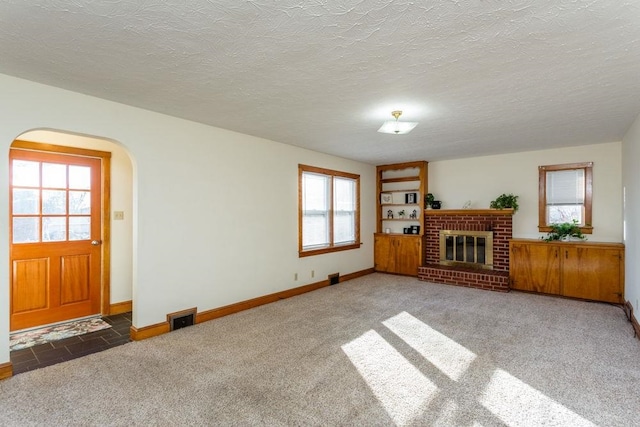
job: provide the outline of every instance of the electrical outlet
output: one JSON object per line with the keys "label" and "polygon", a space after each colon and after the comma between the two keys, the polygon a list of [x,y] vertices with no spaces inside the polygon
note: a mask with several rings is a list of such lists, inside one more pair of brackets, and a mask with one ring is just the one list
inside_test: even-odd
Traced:
{"label": "electrical outlet", "polygon": [[315,271],[313,270],[311,270],[311,278],[314,278],[315,274]]}
{"label": "electrical outlet", "polygon": [[116,220],[124,220],[124,211],[114,211],[113,219]]}
{"label": "electrical outlet", "polygon": [[294,276],[294,280],[297,281],[298,279],[298,273],[295,273]]}

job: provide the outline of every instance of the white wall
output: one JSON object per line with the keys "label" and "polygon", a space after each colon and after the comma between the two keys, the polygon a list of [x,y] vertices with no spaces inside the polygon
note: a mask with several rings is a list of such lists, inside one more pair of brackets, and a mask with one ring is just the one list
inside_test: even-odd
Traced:
{"label": "white wall", "polygon": [[512,193],[519,196],[519,209],[513,218],[513,237],[524,238],[538,238],[547,234],[538,232],[538,166],[545,165],[594,161],[593,172],[593,234],[587,237],[590,241],[622,242],[622,207],[621,142],[592,145],[510,154],[489,156],[429,163],[429,190],[435,197],[443,202],[443,209],[460,209],[469,199],[472,203],[472,208],[488,208],[491,201],[503,193]]}
{"label": "white wall", "polygon": [[[111,152],[111,189],[110,193],[111,209],[111,252],[110,275],[110,304],[132,300],[133,239],[133,200],[132,196],[133,184],[133,173],[131,159],[124,148],[111,141],[83,136],[49,131],[39,130],[27,132],[19,136],[21,140],[74,147],[78,147]],[[124,220],[114,220],[113,211],[124,211]]]}
{"label": "white wall", "polygon": [[633,305],[636,317],[640,319],[637,314],[640,309],[640,265],[637,261],[640,254],[640,115],[625,135],[622,144],[622,163],[624,196],[625,246],[625,299]]}
{"label": "white wall", "polygon": [[[7,76],[0,75],[0,152],[5,161],[0,159],[0,188],[8,188],[8,153],[11,142],[25,131],[46,128],[110,139],[123,145],[132,156],[134,173],[133,196],[133,325],[141,327],[165,321],[168,313],[196,306],[202,311],[325,279],[329,273],[339,272],[343,275],[373,267],[373,233],[375,229],[375,167],[369,165],[232,132]],[[303,258],[297,258],[297,168],[300,163],[361,174],[361,249]],[[0,280],[0,363],[8,361],[9,273],[3,267]],[[8,227],[8,191],[0,191],[0,224]],[[0,260],[9,265],[7,233],[0,233]],[[315,270],[315,278],[310,278],[311,270]],[[300,280],[293,280],[296,272]]]}

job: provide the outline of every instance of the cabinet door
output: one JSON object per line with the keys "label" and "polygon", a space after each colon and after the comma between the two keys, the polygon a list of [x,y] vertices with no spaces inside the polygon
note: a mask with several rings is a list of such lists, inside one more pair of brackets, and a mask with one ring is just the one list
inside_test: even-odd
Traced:
{"label": "cabinet door", "polygon": [[395,252],[392,245],[392,236],[376,235],[374,239],[374,267],[376,271],[383,272],[391,272],[395,264],[391,258],[395,258]]}
{"label": "cabinet door", "polygon": [[544,243],[525,243],[521,244],[513,243],[511,248],[510,267],[511,288],[519,290],[545,293],[552,294],[560,294],[560,265],[559,250],[557,246]]}
{"label": "cabinet door", "polygon": [[570,247],[562,249],[563,265],[562,279],[564,296],[574,297],[608,302],[617,303],[622,302],[621,263],[621,251],[617,249],[589,247]]}
{"label": "cabinet door", "polygon": [[398,243],[396,247],[396,272],[403,275],[417,276],[418,272],[418,268],[420,265],[420,258],[421,246],[419,238],[402,238],[398,237],[397,239]]}

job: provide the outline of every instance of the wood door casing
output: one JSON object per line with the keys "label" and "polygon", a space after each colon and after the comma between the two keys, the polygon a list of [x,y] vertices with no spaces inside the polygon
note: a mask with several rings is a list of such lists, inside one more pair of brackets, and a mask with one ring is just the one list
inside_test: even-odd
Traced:
{"label": "wood door casing", "polygon": [[[12,220],[10,225],[11,247],[11,274],[10,327],[12,331],[101,313],[102,295],[102,247],[91,243],[102,241],[102,164],[100,158],[24,150],[12,148],[10,153],[11,187],[10,207]],[[14,184],[13,168],[15,161],[39,166],[38,184]],[[43,165],[66,167],[66,187],[43,185]],[[43,199],[46,191],[64,193],[65,210],[63,214],[46,212]],[[15,191],[31,191],[35,195],[34,212],[16,212],[14,208]],[[22,240],[14,235],[14,221],[27,218],[37,224],[31,240]],[[73,188],[70,176],[71,168],[88,170],[90,175],[90,189]],[[90,200],[87,212],[75,213],[69,211],[72,197],[87,196]],[[55,219],[64,231],[56,230],[52,240],[47,232],[47,225]],[[90,224],[76,228],[82,221]],[[78,234],[71,231],[80,229],[84,230]]]}

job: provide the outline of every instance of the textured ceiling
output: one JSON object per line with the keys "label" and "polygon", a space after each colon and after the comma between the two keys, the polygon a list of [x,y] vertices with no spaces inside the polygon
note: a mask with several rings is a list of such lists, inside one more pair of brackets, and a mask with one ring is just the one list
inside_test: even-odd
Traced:
{"label": "textured ceiling", "polygon": [[[605,142],[619,141],[640,112],[640,2],[636,0],[445,0],[437,1],[339,0],[192,0],[1,0],[0,5],[0,72],[260,137],[375,164],[418,159],[437,160]],[[395,108],[404,111],[402,119],[420,124],[408,135],[378,134],[377,129]]]}

